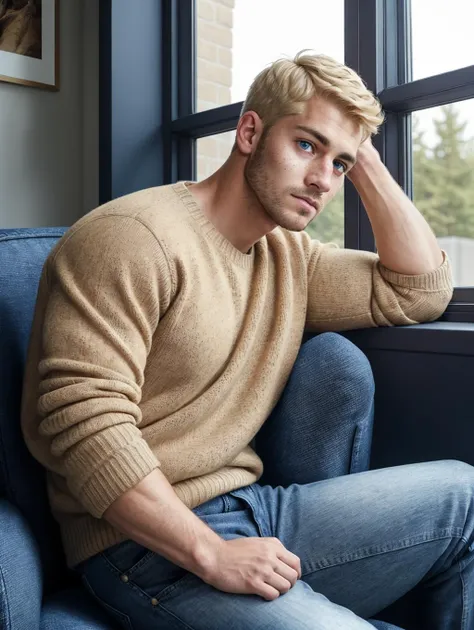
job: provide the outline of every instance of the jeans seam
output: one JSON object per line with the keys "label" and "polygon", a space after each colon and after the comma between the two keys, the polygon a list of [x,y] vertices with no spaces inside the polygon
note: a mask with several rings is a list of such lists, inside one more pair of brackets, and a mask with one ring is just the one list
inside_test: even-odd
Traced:
{"label": "jeans seam", "polygon": [[152,557],[156,554],[154,552],[150,550],[146,550],[146,552],[144,556],[129,569],[124,570],[123,573],[130,577],[133,577],[134,573],[141,567]]}
{"label": "jeans seam", "polygon": [[181,624],[188,630],[195,630],[194,628],[190,626],[184,621],[175,614],[164,605],[159,603],[158,607],[162,609],[165,613],[171,616],[175,619]]}
{"label": "jeans seam", "polygon": [[362,429],[357,424],[353,444],[350,470],[350,474],[357,470],[357,466],[359,457],[360,445],[362,437]]}
{"label": "jeans seam", "polygon": [[[462,560],[458,562],[459,573],[462,589],[461,588],[462,604],[462,609],[461,630],[468,630],[467,625],[468,596],[466,587],[465,582],[463,578],[462,571],[464,563]],[[467,545],[467,540],[463,539]]]}
{"label": "jeans seam", "polygon": [[128,614],[118,609],[110,604],[98,595],[94,589],[91,585],[86,575],[84,573],[81,578],[85,588],[99,605],[100,605],[105,609],[108,614],[112,616],[117,615],[124,624],[126,624],[129,630],[134,630],[134,627],[130,618]]}
{"label": "jeans seam", "polygon": [[[138,586],[132,579],[125,583],[122,583],[124,588],[134,591],[142,598],[148,602],[152,599],[153,596],[151,596]],[[101,557],[106,564],[107,569],[116,576],[120,576],[126,573],[119,570],[109,559],[109,558],[102,553]]]}
{"label": "jeans seam", "polygon": [[257,505],[258,501],[258,498],[254,490],[251,485],[245,488],[253,495],[254,501],[247,500],[252,512],[254,520],[256,524],[261,537],[272,537],[273,533],[270,527],[267,530],[265,517],[261,515]]}
{"label": "jeans seam", "polygon": [[462,589],[461,593],[462,599],[462,613],[461,626],[461,630],[467,630],[466,623],[467,617],[466,594],[465,584],[462,575],[461,569],[459,566],[460,578]]}
{"label": "jeans seam", "polygon": [[[187,572],[187,573],[171,584],[154,595],[150,595],[135,582],[133,580],[133,576],[130,580],[123,584],[124,588],[134,591],[143,599],[148,602],[155,597],[161,606],[164,599],[166,602],[167,597],[186,580],[197,576],[191,572]],[[119,576],[127,572],[122,572],[103,554],[101,554],[102,559],[106,562],[107,567],[114,575]]]}
{"label": "jeans seam", "polygon": [[230,503],[229,499],[226,494],[222,495],[221,495],[224,505],[224,513],[226,513],[230,512]]}
{"label": "jeans seam", "polygon": [[[352,553],[338,559],[334,558],[331,562],[326,561],[324,565],[307,571],[302,574],[302,578],[309,576],[318,571],[335,567],[340,565],[365,559],[369,557],[374,557],[427,543],[448,538],[462,538],[462,528],[454,528],[452,529],[444,529],[439,532],[436,530],[417,535],[418,536],[405,539],[397,544],[392,542],[390,545],[384,545],[385,548],[378,551],[370,551],[370,549],[359,549]],[[416,542],[417,537],[420,541]],[[392,548],[387,548],[393,546]]]}
{"label": "jeans seam", "polygon": [[[373,416],[374,408],[374,400],[372,396],[371,406],[368,413],[366,416],[364,421],[356,424],[351,456],[350,469],[349,474],[353,474],[355,472],[361,472],[359,457],[360,459],[361,446],[368,430],[367,424],[371,424],[370,420]],[[369,442],[371,442],[371,438],[369,438]]]}
{"label": "jeans seam", "polygon": [[11,629],[11,618],[10,605],[8,595],[8,589],[7,589],[3,571],[0,566],[0,581],[2,589],[5,594],[5,613],[6,621],[7,625],[5,630]]}

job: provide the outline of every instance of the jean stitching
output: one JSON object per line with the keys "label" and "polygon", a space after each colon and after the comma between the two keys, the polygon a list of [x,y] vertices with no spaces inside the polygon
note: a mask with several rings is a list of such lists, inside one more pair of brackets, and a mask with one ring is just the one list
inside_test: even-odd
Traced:
{"label": "jean stitching", "polygon": [[[194,578],[201,579],[193,573],[189,572],[177,580],[177,581],[170,585],[166,587],[156,595],[156,598],[161,605],[165,604],[170,595],[179,587],[181,586],[183,582],[187,581]],[[139,590],[141,588],[135,584],[135,585]]]}
{"label": "jean stitching", "polygon": [[190,626],[173,612],[161,604],[159,604],[159,607],[162,608],[165,613],[171,616],[175,619],[180,623],[188,630],[194,630],[196,629]]}
{"label": "jean stitching", "polygon": [[251,485],[244,488],[249,491],[253,495],[254,501],[247,500],[250,507],[256,524],[261,537],[272,537],[273,535],[271,528],[267,529],[266,522],[264,515],[260,514],[260,510],[258,508],[258,497]]}
{"label": "jean stitching", "polygon": [[[127,583],[121,582],[125,588],[128,588],[135,591],[141,597],[148,601],[152,598],[136,584],[132,581],[125,582]],[[116,576],[121,576],[123,573],[103,554],[101,554],[101,557],[105,563],[107,568],[110,572]]]}
{"label": "jean stitching", "polygon": [[[125,583],[122,583],[125,588],[128,588],[134,591],[140,596],[148,602],[154,597],[159,601],[165,599],[179,586],[186,580],[196,576],[194,573],[188,572],[176,581],[163,589],[153,596],[151,596],[132,580]],[[116,568],[103,553],[101,556],[106,563],[107,567],[114,575],[119,576],[123,573]]]}
{"label": "jean stitching", "polygon": [[144,564],[148,561],[150,557],[154,556],[155,554],[152,550],[148,550],[141,560],[134,564],[131,568],[124,571],[128,576],[133,576],[134,573]]}
{"label": "jean stitching", "polygon": [[120,575],[125,574],[128,576],[133,576],[137,569],[138,569],[151,557],[155,555],[155,552],[151,551],[152,550],[147,550],[144,556],[138,561],[129,568],[122,571],[115,565],[108,555],[104,553],[101,554],[103,558],[107,560],[107,561]]}
{"label": "jean stitching", "polygon": [[225,494],[220,497],[222,498],[224,505],[224,513],[226,513],[230,512],[230,503],[229,499],[226,494]]}
{"label": "jean stitching", "polygon": [[99,604],[102,605],[109,614],[113,616],[114,614],[118,616],[124,624],[126,624],[129,630],[133,630],[133,625],[128,614],[121,611],[116,608],[101,598],[95,591],[91,585],[85,574],[83,574],[81,579],[85,587]]}
{"label": "jean stitching", "polygon": [[354,471],[358,471],[358,463],[360,447],[362,436],[362,431],[358,424],[356,428],[353,445],[351,461],[350,473],[353,473]]}
{"label": "jean stitching", "polygon": [[5,594],[5,602],[6,616],[5,614],[7,624],[6,626],[6,630],[11,629],[11,620],[10,605],[8,595],[8,591],[6,587],[6,583],[2,569],[0,568],[0,582],[2,586],[2,590]]}
{"label": "jean stitching", "polygon": [[453,529],[434,530],[405,539],[400,542],[396,541],[382,546],[359,549],[350,554],[329,560],[324,560],[318,563],[309,570],[303,573],[301,577],[305,577],[315,572],[343,564],[393,552],[431,542],[448,538],[462,538],[462,528],[451,528]]}
{"label": "jean stitching", "polygon": [[468,614],[467,616],[468,606],[468,596],[466,587],[464,579],[463,580],[462,570],[464,566],[464,562],[460,561],[458,565],[461,584],[462,588],[461,592],[462,598],[462,613],[461,626],[461,630],[468,630],[467,626]]}

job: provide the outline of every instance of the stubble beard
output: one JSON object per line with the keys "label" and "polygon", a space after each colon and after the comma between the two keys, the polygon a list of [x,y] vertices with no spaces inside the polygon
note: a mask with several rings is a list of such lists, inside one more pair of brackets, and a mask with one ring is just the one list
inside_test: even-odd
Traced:
{"label": "stubble beard", "polygon": [[272,194],[274,190],[274,186],[270,180],[266,166],[265,147],[265,141],[269,131],[266,131],[260,140],[254,155],[250,157],[245,166],[244,175],[247,185],[269,218],[279,226],[290,230],[294,229],[285,219],[284,205],[281,200],[277,196]]}

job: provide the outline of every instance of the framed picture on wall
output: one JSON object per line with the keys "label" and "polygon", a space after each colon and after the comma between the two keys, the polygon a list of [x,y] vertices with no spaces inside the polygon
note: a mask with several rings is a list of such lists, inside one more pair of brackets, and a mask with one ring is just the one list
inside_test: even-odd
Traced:
{"label": "framed picture on wall", "polygon": [[0,81],[3,81],[53,90],[59,90],[59,0],[0,0]]}

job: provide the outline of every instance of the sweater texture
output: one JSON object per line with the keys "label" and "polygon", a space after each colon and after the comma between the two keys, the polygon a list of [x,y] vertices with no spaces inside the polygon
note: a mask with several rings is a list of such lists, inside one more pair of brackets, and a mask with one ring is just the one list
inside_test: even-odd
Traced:
{"label": "sweater texture", "polygon": [[242,253],[219,233],[201,210],[192,193],[192,185],[182,183],[143,190],[109,202],[82,218],[65,234],[49,256],[42,273],[32,329],[23,394],[22,429],[29,450],[47,469],[48,493],[53,514],[59,522],[68,563],[71,567],[125,539],[102,517],[105,510],[158,466],[189,509],[224,493],[256,482],[262,474],[262,463],[250,444],[280,397],[298,353],[304,332],[342,331],[356,328],[413,324],[438,318],[452,297],[451,271],[447,257],[440,268],[424,275],[406,276],[384,268],[375,253],[343,249],[313,240],[305,233],[294,233],[278,228],[257,242],[248,253]]}

